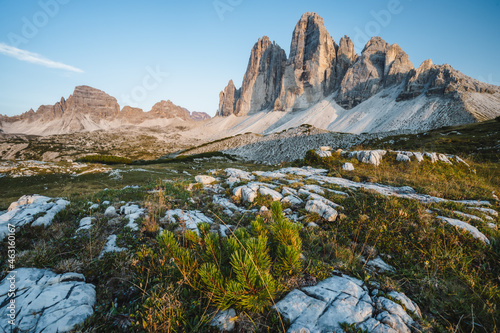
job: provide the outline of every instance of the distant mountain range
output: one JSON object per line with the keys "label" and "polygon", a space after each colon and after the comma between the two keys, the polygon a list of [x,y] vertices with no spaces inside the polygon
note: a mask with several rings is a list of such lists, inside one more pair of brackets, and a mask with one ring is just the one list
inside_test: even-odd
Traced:
{"label": "distant mountain range", "polygon": [[17,133],[39,135],[64,134],[86,131],[99,130],[105,130],[130,126],[152,127],[159,126],[168,126],[174,123],[202,121],[212,118],[207,114],[203,112],[192,112],[171,102],[163,100],[155,104],[149,112],[145,112],[141,109],[126,106],[121,110],[115,98],[100,90],[87,86],[77,86],[67,100],[63,98],[53,105],[41,105],[36,112],[32,109],[18,116],[9,117],[0,115],[0,128],[6,133]]}
{"label": "distant mountain range", "polygon": [[282,48],[266,36],[259,39],[252,49],[248,65],[241,87],[237,89],[231,79],[221,94],[216,117],[212,118],[205,113],[191,112],[168,101],[160,101],[148,112],[127,106],[120,110],[116,99],[99,90],[85,86],[76,87],[73,95],[53,105],[40,106],[36,112],[31,110],[19,116],[10,117],[0,116],[0,132],[44,135],[119,128],[125,126],[152,127],[177,125],[188,122],[186,136],[213,139],[248,132],[264,134],[307,124],[326,130],[355,133],[403,130],[419,131],[492,119],[500,115],[500,87],[484,83],[469,77],[447,65],[435,65],[429,58],[416,69],[398,44],[389,44],[379,37],[370,38],[360,55],[356,54],[353,42],[346,35],[336,43],[325,28],[323,19],[315,13],[304,13],[295,27],[288,57]]}
{"label": "distant mountain range", "polygon": [[[293,32],[290,51],[288,59],[284,50],[265,36],[254,45],[241,88],[236,89],[232,79],[221,93],[217,115],[224,117],[232,116],[249,117],[268,124],[267,131],[285,128],[301,119],[315,121],[315,126],[335,131],[355,132],[377,132],[402,129],[426,129],[468,123],[490,119],[500,115],[500,87],[480,82],[467,76],[447,65],[434,65],[430,59],[423,62],[418,68],[414,68],[407,54],[396,44],[389,44],[379,37],[371,38],[360,55],[355,54],[353,41],[345,35],[337,45],[325,28],[323,19],[315,13],[305,13],[300,19]],[[261,114],[277,111],[283,112],[282,116]]]}

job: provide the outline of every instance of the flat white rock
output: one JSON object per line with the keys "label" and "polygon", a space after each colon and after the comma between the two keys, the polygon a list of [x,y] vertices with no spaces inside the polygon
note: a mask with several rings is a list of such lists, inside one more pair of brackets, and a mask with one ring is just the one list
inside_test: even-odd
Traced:
{"label": "flat white rock", "polygon": [[236,313],[234,309],[227,309],[229,310],[219,311],[211,321],[210,324],[211,326],[216,327],[222,332],[230,332],[234,330],[235,326],[235,321],[237,318]]}
{"label": "flat white rock", "polygon": [[102,257],[105,253],[110,252],[121,252],[127,250],[124,248],[118,247],[116,243],[117,237],[116,235],[110,235],[107,240],[107,242],[101,252],[99,257]]}
{"label": "flat white rock", "polygon": [[303,185],[305,186],[301,187],[307,191],[311,191],[321,195],[324,195],[325,191],[325,189],[317,185]]}
{"label": "flat white rock", "polygon": [[260,171],[256,171],[252,173],[254,174],[261,177],[268,178],[277,179],[281,179],[286,177],[286,174],[285,174],[278,172],[274,172],[270,171],[266,172]]}
{"label": "flat white rock", "polygon": [[405,154],[399,153],[398,152],[396,159],[397,161],[404,162],[411,162],[411,160],[409,156]]}
{"label": "flat white rock", "polygon": [[176,209],[174,210],[170,210],[166,212],[165,217],[170,223],[174,223],[179,222],[184,225],[186,229],[191,230],[199,234],[198,227],[197,229],[198,224],[203,223],[213,224],[213,220],[205,215],[201,212],[196,210],[187,211],[180,209]]}
{"label": "flat white rock", "polygon": [[343,164],[342,169],[346,171],[354,171],[355,169],[352,163],[347,162]]}
{"label": "flat white rock", "polygon": [[318,214],[323,218],[328,221],[333,221],[337,218],[338,212],[334,209],[323,202],[318,200],[309,200],[306,204],[305,209],[309,212],[317,213]]}
{"label": "flat white rock", "polygon": [[199,175],[195,177],[195,181],[198,183],[205,185],[208,185],[213,183],[217,180],[214,177],[206,175]]}
{"label": "flat white rock", "polygon": [[[0,216],[0,241],[8,234],[8,225],[10,224],[19,227],[30,223],[34,226],[47,226],[51,224],[56,214],[63,210],[70,202],[62,199],[53,199],[45,196],[35,195],[26,195],[21,197],[18,201],[11,203],[7,212],[1,215]],[[35,220],[34,216],[40,216]]]}
{"label": "flat white rock", "polygon": [[[67,273],[59,275],[45,269],[27,268],[18,268],[15,275],[16,293],[15,300],[16,314],[16,328],[24,332],[46,333],[67,332],[71,331],[75,325],[82,323],[87,317],[93,314],[93,307],[96,301],[96,293],[94,285],[86,283],[83,275],[74,273]],[[0,299],[4,300],[0,309],[0,315],[3,319],[0,323],[0,331],[10,332],[11,328],[7,320],[9,311],[7,302],[10,283],[8,279],[11,275],[10,273],[0,284]]]}
{"label": "flat white rock", "polygon": [[[291,333],[306,332],[314,333],[327,332],[341,332],[341,323],[353,324],[358,328],[365,329],[371,332],[410,332],[410,327],[414,322],[401,306],[383,297],[370,297],[367,287],[360,280],[344,275],[329,278],[320,282],[316,285],[293,290],[273,307],[286,319],[292,324],[287,332]],[[385,311],[388,315],[378,316],[382,309],[374,307],[380,303],[388,306],[390,311]],[[394,295],[407,302],[417,311],[417,306],[403,294]]]}
{"label": "flat white rock", "polygon": [[289,168],[285,168],[278,170],[278,172],[288,174],[292,174],[300,176],[304,176],[309,177],[315,175],[328,173],[328,169],[317,169],[310,167],[304,167],[300,168],[296,167],[287,167]]}
{"label": "flat white rock", "polygon": [[485,213],[489,214],[496,217],[498,216],[498,212],[495,210],[490,208],[476,207],[467,207],[470,209],[474,209],[482,212]]}
{"label": "flat white rock", "polygon": [[109,206],[105,211],[104,215],[108,217],[116,217],[118,215],[114,206]]}
{"label": "flat white rock", "polygon": [[479,217],[471,214],[467,214],[460,211],[454,211],[456,210],[452,211],[456,214],[471,220],[484,221]]}
{"label": "flat white rock", "polygon": [[260,194],[264,196],[268,195],[271,196],[272,200],[274,201],[278,201],[282,199],[283,197],[280,193],[274,190],[267,187],[261,186],[258,191],[259,193]]}
{"label": "flat white rock", "polygon": [[[399,187],[395,187],[387,185],[383,185],[374,183],[365,183],[355,182],[347,179],[336,177],[330,177],[322,175],[324,169],[316,169],[316,172],[307,167],[307,179],[314,180],[322,184],[326,183],[352,189],[362,189],[375,191],[382,195],[389,196],[394,196],[417,200],[424,203],[454,202],[466,205],[476,206],[491,205],[490,202],[482,200],[451,200],[422,194],[414,193],[414,190],[407,186]],[[286,168],[279,171],[287,173],[289,169],[295,169],[290,172],[297,173],[297,168]]]}
{"label": "flat white rock", "polygon": [[288,195],[293,195],[297,196],[298,194],[297,190],[294,189],[289,187],[283,187],[281,192],[283,196]]}
{"label": "flat white rock", "polygon": [[238,169],[232,168],[226,168],[225,171],[227,176],[245,180],[252,180],[256,177],[249,172]]}
{"label": "flat white rock", "polygon": [[244,210],[237,206],[228,199],[221,195],[214,195],[212,199],[212,203],[219,205],[225,210],[230,212],[231,213],[227,215],[232,215],[232,212],[235,211],[241,212]]}
{"label": "flat white rock", "polygon": [[468,232],[475,238],[480,240],[485,243],[489,245],[491,243],[490,242],[486,236],[482,233],[475,227],[465,222],[455,219],[446,217],[438,216],[437,218],[446,222],[449,224],[464,230]]}

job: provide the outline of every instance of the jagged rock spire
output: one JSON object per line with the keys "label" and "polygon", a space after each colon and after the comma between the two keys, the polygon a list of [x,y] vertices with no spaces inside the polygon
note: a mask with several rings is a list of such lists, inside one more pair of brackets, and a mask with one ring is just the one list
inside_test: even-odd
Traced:
{"label": "jagged rock spire", "polygon": [[285,51],[278,45],[273,42],[265,35],[253,46],[241,89],[235,89],[232,79],[220,95],[220,101],[217,115],[226,116],[231,114],[242,115],[269,108],[273,108],[276,99],[279,97],[282,85],[282,80],[286,59]]}
{"label": "jagged rock spire", "polygon": [[[325,96],[333,92],[336,78],[334,65],[335,65],[337,46],[324,26],[324,21],[318,14],[309,12],[302,15],[293,32],[289,59],[287,61],[283,82],[283,88],[281,94],[281,103],[285,110],[290,110],[304,108],[311,104],[320,100]],[[308,98],[300,98],[305,95]]]}

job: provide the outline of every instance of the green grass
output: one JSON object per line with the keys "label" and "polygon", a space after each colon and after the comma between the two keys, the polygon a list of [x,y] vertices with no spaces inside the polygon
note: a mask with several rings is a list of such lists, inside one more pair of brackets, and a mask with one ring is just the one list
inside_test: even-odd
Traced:
{"label": "green grass", "polygon": [[133,165],[143,165],[162,164],[185,163],[189,163],[194,161],[197,159],[207,159],[215,157],[222,157],[227,159],[231,161],[236,161],[236,159],[229,155],[221,152],[208,152],[204,153],[190,155],[181,155],[174,158],[164,158],[152,160],[137,160],[132,162]]}
{"label": "green grass", "polygon": [[81,157],[76,160],[76,162],[89,163],[98,163],[111,165],[118,164],[131,164],[132,160],[128,158],[116,156],[104,155],[89,155],[87,156]]}
{"label": "green grass", "polygon": [[[115,170],[122,170],[118,177],[113,177],[106,173],[89,174],[78,176],[66,174],[53,174],[14,178],[0,177],[0,211],[6,210],[10,203],[18,200],[24,194],[38,194],[53,197],[64,197],[68,198],[85,196],[106,188],[111,189],[120,189],[127,185],[141,185],[155,182],[159,179],[188,180],[194,181],[194,176],[206,173],[206,170],[233,167],[248,169],[260,169],[260,166],[242,161],[233,161],[225,159],[209,158],[212,154],[203,154],[207,159],[194,164],[194,159],[198,159],[202,157],[188,157],[188,159],[181,159],[167,160],[165,164],[157,163],[138,165],[110,166]],[[183,174],[184,170],[192,175]],[[271,167],[263,167],[264,171]]]}
{"label": "green grass", "polygon": [[[279,228],[271,213],[264,213],[261,219],[252,213],[225,215],[221,207],[212,202],[212,193],[196,186],[189,192],[187,188],[197,174],[206,174],[206,170],[233,167],[249,170],[271,170],[277,168],[219,159],[196,161],[201,156],[174,160],[161,164],[120,166],[122,179],[115,179],[106,174],[78,176],[54,175],[0,179],[0,187],[7,190],[2,193],[0,208],[24,194],[38,192],[51,196],[67,196],[72,203],[58,215],[53,224],[47,228],[26,226],[17,232],[18,266],[50,268],[59,273],[71,271],[81,272],[89,283],[95,284],[98,298],[94,313],[78,329],[83,331],[130,332],[214,332],[209,323],[218,309],[230,306],[238,310],[237,330],[241,332],[280,332],[289,326],[270,307],[289,291],[311,281],[320,281],[339,271],[367,282],[377,282],[383,292],[394,290],[403,292],[420,306],[424,317],[419,323],[425,332],[496,332],[500,330],[500,231],[487,226],[487,221],[469,221],[491,240],[489,247],[468,234],[436,219],[435,214],[458,218],[452,211],[457,210],[485,218],[484,214],[457,203],[423,204],[417,201],[394,197],[385,197],[372,191],[347,189],[325,184],[321,186],[349,193],[348,197],[327,193],[325,197],[344,207],[336,221],[328,222],[304,210],[305,203],[295,209],[305,216],[301,223],[316,222],[320,227],[303,227],[291,233],[280,232],[294,227],[283,223]],[[500,202],[493,199],[492,192],[500,194],[499,164],[488,155],[461,155],[471,166],[424,162],[401,163],[391,154],[386,155],[378,168],[335,154],[331,158],[319,159],[310,152],[304,162],[329,170],[329,176],[396,186],[411,186],[418,192],[451,199],[474,199],[489,200],[496,211],[500,211]],[[167,209],[200,210],[216,222],[239,226],[234,236],[224,239],[202,226],[200,234],[178,232],[179,223],[168,224],[163,218]],[[103,215],[105,207],[89,212],[87,201],[100,203],[106,200],[119,207],[121,201],[135,202],[148,209],[148,217],[138,221],[140,231],[129,230],[124,219],[111,220]],[[257,268],[264,274],[249,291],[236,284],[242,266]],[[370,273],[361,259],[378,256],[397,269],[394,273]],[[98,256],[109,234],[116,234],[118,246],[126,247],[129,251]],[[89,233],[73,238],[80,219],[90,215],[96,219]],[[247,209],[273,205],[269,197],[259,195],[253,204],[245,204]],[[284,185],[297,188],[315,181],[289,176],[298,182]],[[398,146],[393,148],[417,150],[420,143],[408,142],[409,146]],[[354,163],[355,171],[347,172],[340,167],[346,162]],[[435,151],[455,152],[448,142]],[[251,295],[256,291],[264,292],[258,303]],[[359,332],[357,327],[345,324],[344,331]],[[143,187],[137,189],[120,189],[133,183]],[[231,191],[221,178],[226,196],[231,197]],[[0,267],[5,276],[6,261],[2,256]],[[294,250],[299,248],[305,259],[298,259]],[[159,227],[165,230],[164,236],[159,236]],[[1,243],[0,252],[5,253],[5,244]],[[492,222],[500,224],[497,216]],[[292,238],[280,237],[292,234]]]}
{"label": "green grass", "polygon": [[[396,153],[387,153],[378,167],[360,162],[355,158],[348,159],[346,155],[335,154],[331,157],[321,159],[312,150],[306,154],[305,164],[329,169],[330,176],[347,178],[356,181],[379,183],[394,186],[411,186],[419,193],[451,199],[459,200],[468,199],[477,199],[494,200],[491,192],[499,193],[500,181],[500,164],[491,162],[478,162],[467,160],[469,167],[461,163],[455,163],[451,165],[441,162],[432,163],[428,160],[419,163],[414,160],[409,163],[396,161]],[[355,171],[346,171],[341,168],[347,161],[354,165]]]}
{"label": "green grass", "polygon": [[[492,240],[492,247],[485,246],[467,234],[436,220],[426,213],[426,209],[445,212],[455,209],[477,214],[454,204],[424,205],[415,201],[383,196],[367,191],[349,191],[350,197],[326,195],[344,208],[342,218],[334,222],[327,222],[312,214],[303,222],[315,220],[320,228],[302,228],[299,232],[303,254],[307,260],[302,264],[294,259],[280,263],[276,256],[280,253],[274,233],[269,227],[269,215],[261,222],[252,215],[228,217],[221,213],[221,208],[211,203],[211,196],[201,189],[186,191],[189,180],[172,182],[154,181],[140,189],[108,190],[88,195],[76,195],[71,198],[72,204],[57,216],[53,224],[47,228],[26,226],[18,232],[19,266],[53,268],[58,272],[77,271],[84,274],[88,282],[96,284],[98,300],[94,315],[83,324],[82,329],[115,332],[130,330],[130,324],[137,331],[161,331],[210,332],[209,323],[217,307],[233,306],[241,311],[249,306],[244,315],[240,312],[239,326],[259,331],[282,331],[286,324],[272,311],[258,312],[280,299],[287,291],[297,287],[304,280],[319,281],[328,277],[336,270],[364,280],[378,282],[384,291],[394,290],[402,291],[419,304],[424,314],[421,325],[431,331],[456,330],[466,332],[471,330],[472,318],[477,332],[490,332],[498,330],[500,294],[498,281],[500,252],[499,233],[480,223],[475,225]],[[224,294],[234,276],[229,239],[220,239],[202,227],[202,236],[175,233],[178,224],[164,224],[161,219],[167,209],[199,209],[208,216],[219,216],[225,223],[241,226],[239,240],[251,241],[255,237],[269,237],[267,253],[271,256],[270,273],[276,284],[276,291],[265,305],[255,308],[237,298],[227,301]],[[104,206],[92,214],[88,209],[87,201],[102,202],[106,200],[116,203],[123,201],[142,202],[149,211],[150,221],[138,221],[142,229],[136,233],[123,227],[127,221],[112,224],[103,216]],[[396,273],[382,274],[368,273],[360,259],[383,255],[384,260],[396,268]],[[99,259],[99,255],[108,235],[118,234],[118,246],[129,248],[128,252],[110,253]],[[80,219],[91,214],[96,219],[90,233],[76,239],[72,238]],[[216,298],[206,276],[217,276],[217,267],[225,267],[221,272],[224,287]],[[179,269],[187,252],[196,262],[196,269]],[[153,225],[160,225],[169,233],[170,241],[157,237],[159,231]],[[270,199],[262,196],[260,204],[271,205]],[[456,183],[466,186],[470,180],[459,178]],[[155,193],[147,194],[146,189],[160,189]],[[212,272],[206,275],[201,267]],[[479,199],[482,192],[477,190],[476,194]],[[400,175],[406,171],[395,170]],[[355,327],[345,327],[355,332]],[[500,210],[498,203],[493,208]],[[121,324],[128,328],[120,329]]]}
{"label": "green grass", "polygon": [[482,122],[458,126],[448,127],[428,131],[422,134],[401,135],[386,137],[380,140],[376,139],[362,144],[364,145],[357,148],[376,149],[409,150],[435,152],[454,154],[480,162],[487,161],[497,163],[500,159],[500,151],[499,147],[500,137],[500,116],[495,119]]}

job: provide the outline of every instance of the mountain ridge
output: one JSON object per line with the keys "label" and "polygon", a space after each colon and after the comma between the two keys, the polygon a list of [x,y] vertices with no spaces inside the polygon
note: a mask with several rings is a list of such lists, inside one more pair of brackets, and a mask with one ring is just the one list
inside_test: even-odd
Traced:
{"label": "mountain ridge", "polygon": [[0,115],[0,127],[6,133],[21,133],[42,135],[57,134],[66,134],[74,132],[115,128],[130,125],[134,126],[141,125],[152,127],[156,126],[153,122],[158,121],[158,125],[167,125],[172,121],[195,122],[210,119],[209,115],[203,112],[191,112],[185,108],[176,105],[169,100],[163,100],[155,104],[150,111],[146,112],[139,108],[124,106],[120,111],[120,106],[115,98],[98,89],[83,85],[75,87],[74,92],[66,99],[62,98],[53,105],[41,105],[36,112],[32,109],[20,115],[10,117]]}
{"label": "mountain ridge", "polygon": [[[231,115],[240,117],[263,112],[274,112],[279,111],[290,112],[305,111],[326,100],[334,103],[333,108],[339,111],[351,110],[360,111],[360,115],[375,113],[367,102],[373,97],[383,95],[390,96],[396,104],[392,105],[393,110],[399,107],[403,114],[419,114],[419,121],[423,121],[422,129],[427,129],[442,125],[443,121],[433,124],[436,118],[444,117],[448,121],[447,125],[454,125],[491,119],[500,115],[500,87],[484,83],[467,76],[447,64],[435,66],[429,58],[416,69],[407,55],[397,43],[390,44],[379,37],[372,37],[364,47],[360,55],[354,53],[354,43],[346,36],[342,37],[338,45],[332,38],[324,26],[324,20],[315,13],[308,12],[302,15],[293,32],[289,58],[283,53],[285,63],[284,68],[277,66],[266,66],[271,63],[266,55],[271,44],[267,43],[267,49],[256,54],[263,40],[269,41],[269,37],[260,38],[253,48],[243,83],[240,89],[236,89],[232,80],[220,94],[220,105],[215,116],[224,117]],[[240,106],[244,95],[249,91],[269,91],[259,86],[257,79],[252,87],[247,79],[249,73],[260,78],[260,82],[276,82],[278,94],[273,104],[252,103],[243,110]],[[337,126],[332,122],[322,127],[332,130],[345,131],[349,126]],[[394,130],[393,125],[377,126],[382,130]],[[282,50],[274,42],[271,48]],[[271,95],[265,92],[264,96],[269,99]],[[407,109],[402,109],[400,105],[407,105]],[[399,129],[411,129],[411,125]],[[373,121],[381,122],[380,118]]]}

